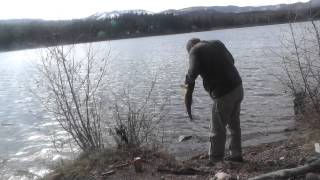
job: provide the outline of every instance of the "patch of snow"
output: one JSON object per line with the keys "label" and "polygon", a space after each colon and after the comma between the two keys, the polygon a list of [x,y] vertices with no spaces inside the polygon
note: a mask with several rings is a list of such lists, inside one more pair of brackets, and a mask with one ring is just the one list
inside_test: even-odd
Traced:
{"label": "patch of snow", "polygon": [[155,14],[149,11],[137,9],[135,10],[125,10],[119,11],[103,12],[99,12],[90,16],[89,18],[92,18],[97,20],[101,20],[109,18],[114,18],[127,14],[139,14],[137,15],[144,14]]}

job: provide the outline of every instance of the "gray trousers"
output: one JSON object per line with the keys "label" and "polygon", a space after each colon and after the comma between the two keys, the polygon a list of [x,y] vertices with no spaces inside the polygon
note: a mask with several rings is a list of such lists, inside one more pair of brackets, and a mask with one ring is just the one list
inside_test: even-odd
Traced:
{"label": "gray trousers", "polygon": [[241,85],[222,97],[214,99],[214,104],[212,110],[212,119],[210,125],[210,138],[209,159],[212,160],[216,159],[219,160],[224,157],[225,146],[226,140],[226,126],[230,131],[231,137],[229,149],[231,157],[242,156],[241,138],[240,117],[239,119],[240,113],[240,106],[243,99],[243,86]]}

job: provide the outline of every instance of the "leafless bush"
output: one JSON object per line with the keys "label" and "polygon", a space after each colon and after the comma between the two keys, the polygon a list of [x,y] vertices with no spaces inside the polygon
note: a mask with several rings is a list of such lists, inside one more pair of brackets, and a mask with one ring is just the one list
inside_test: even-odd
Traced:
{"label": "leafless bush", "polygon": [[283,70],[285,71],[285,76],[282,81],[291,91],[295,98],[294,102],[295,110],[299,111],[303,113],[305,110],[306,104],[315,112],[320,115],[320,55],[320,46],[319,23],[312,20],[308,22],[296,24],[291,22],[289,25],[289,35],[287,41],[282,43],[286,51],[278,54],[282,59]]}
{"label": "leafless bush", "polygon": [[162,139],[164,134],[161,127],[161,123],[164,119],[169,110],[167,106],[169,103],[169,96],[165,96],[161,98],[153,96],[154,91],[156,84],[156,79],[153,80],[149,89],[145,97],[136,99],[131,96],[130,89],[124,91],[116,100],[114,106],[114,119],[116,124],[114,129],[110,133],[114,136],[116,143],[118,147],[133,148],[139,148],[145,145],[152,148],[157,146]]}
{"label": "leafless bush", "polygon": [[[159,96],[155,90],[157,83],[157,78],[153,79],[149,88],[144,92],[140,89],[132,93],[130,88],[125,89],[124,92],[117,95],[110,93],[113,90],[107,92],[106,85],[107,56],[98,56],[91,46],[86,49],[86,53],[80,56],[77,50],[79,47],[72,46],[70,47],[58,47],[48,48],[42,56],[38,70],[40,72],[39,83],[47,90],[48,95],[41,98],[47,109],[59,123],[64,130],[69,133],[76,144],[85,152],[104,149],[107,143],[108,135],[113,137],[118,147],[139,148],[144,145],[151,147],[155,147],[162,140],[163,134],[161,127],[161,123],[168,111],[167,106],[169,102],[169,96]],[[106,98],[111,94],[112,97],[106,102]],[[110,114],[113,114],[111,118]]]}
{"label": "leafless bush", "polygon": [[84,54],[79,53],[74,46],[64,47],[62,46],[58,47],[47,48],[41,57],[40,63],[38,67],[38,72],[40,73],[39,84],[46,89],[48,94],[46,97],[42,97],[45,106],[65,131],[69,133],[77,145],[84,151],[98,150],[103,149],[105,144],[103,136],[102,123],[105,117],[104,103],[102,97],[104,92],[107,63],[107,56],[98,56],[98,54],[90,45]]}

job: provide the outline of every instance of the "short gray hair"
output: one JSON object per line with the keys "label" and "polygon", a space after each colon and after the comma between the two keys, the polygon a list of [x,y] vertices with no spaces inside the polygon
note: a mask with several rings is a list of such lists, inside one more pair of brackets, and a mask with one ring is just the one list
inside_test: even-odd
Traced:
{"label": "short gray hair", "polygon": [[190,52],[191,48],[195,45],[200,42],[200,39],[198,38],[193,38],[191,39],[187,42],[187,46],[186,47],[188,52]]}

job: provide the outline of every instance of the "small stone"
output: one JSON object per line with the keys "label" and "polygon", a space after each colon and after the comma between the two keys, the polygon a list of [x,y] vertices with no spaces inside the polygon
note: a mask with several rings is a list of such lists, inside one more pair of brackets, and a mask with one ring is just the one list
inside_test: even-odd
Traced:
{"label": "small stone", "polygon": [[320,144],[319,143],[315,143],[314,145],[315,147],[315,151],[316,153],[320,153]]}
{"label": "small stone", "polygon": [[226,173],[222,172],[218,172],[213,178],[210,178],[210,180],[232,180],[233,179],[232,176]]}
{"label": "small stone", "polygon": [[306,180],[320,180],[320,176],[316,174],[312,173],[308,173],[306,176]]}
{"label": "small stone", "polygon": [[179,142],[181,142],[189,140],[194,136],[188,135],[182,135],[180,136],[179,137]]}
{"label": "small stone", "polygon": [[134,167],[135,171],[135,172],[139,173],[143,172],[142,162],[143,164],[143,162],[141,158],[140,157],[136,157],[133,162]]}

